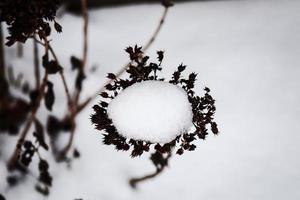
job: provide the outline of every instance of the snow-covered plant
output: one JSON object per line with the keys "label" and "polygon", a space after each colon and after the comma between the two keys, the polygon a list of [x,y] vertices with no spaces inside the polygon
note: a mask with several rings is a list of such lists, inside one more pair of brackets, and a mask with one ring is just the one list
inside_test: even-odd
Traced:
{"label": "snow-covered plant", "polygon": [[[151,159],[157,170],[157,175],[167,164],[172,152],[180,155],[187,151],[191,151],[195,150],[196,146],[193,142],[198,139],[204,139],[208,134],[210,129],[213,134],[218,134],[218,130],[216,122],[214,122],[215,105],[215,101],[209,93],[210,89],[206,87],[204,96],[198,97],[194,90],[194,86],[196,79],[196,73],[189,74],[187,78],[182,77],[182,72],[187,68],[183,64],[179,65],[177,70],[173,74],[172,78],[168,81],[158,75],[158,72],[162,70],[162,63],[164,56],[163,51],[157,51],[158,58],[158,63],[148,62],[149,57],[144,55],[141,47],[127,47],[125,51],[129,54],[130,62],[127,71],[129,77],[125,79],[117,77],[110,72],[107,77],[113,80],[110,84],[106,85],[106,90],[100,94],[102,99],[98,104],[93,106],[94,112],[91,117],[92,122],[98,130],[102,131],[104,137],[103,143],[109,145],[114,145],[117,150],[130,151],[133,158],[141,155],[145,152],[152,152]],[[132,186],[145,178],[131,180]]]}

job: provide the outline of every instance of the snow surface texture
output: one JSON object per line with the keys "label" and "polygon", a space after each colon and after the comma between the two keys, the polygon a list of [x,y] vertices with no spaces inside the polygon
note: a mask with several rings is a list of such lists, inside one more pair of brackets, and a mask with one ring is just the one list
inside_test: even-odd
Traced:
{"label": "snow surface texture", "polygon": [[188,100],[188,97],[184,89],[176,85],[161,81],[144,81],[135,84],[127,88],[117,95],[108,106],[108,115],[112,120],[119,133],[126,138],[131,139],[147,141],[154,143],[166,143],[171,141],[186,131],[191,127],[193,114],[191,106]]}
{"label": "snow surface texture", "polygon": [[[217,106],[216,118],[221,134],[216,137],[209,135],[206,141],[197,141],[197,149],[193,152],[171,158],[167,170],[153,180],[142,183],[137,191],[133,191],[128,185],[128,179],[133,176],[141,176],[155,170],[147,156],[136,159],[131,159],[128,152],[118,152],[113,150],[111,146],[101,144],[101,135],[90,123],[89,115],[93,112],[91,107],[98,101],[91,102],[90,109],[86,109],[78,116],[74,144],[82,154],[81,158],[73,162],[70,171],[65,164],[50,163],[50,172],[54,177],[51,195],[45,199],[34,191],[35,180],[38,175],[37,165],[32,165],[34,177],[30,176],[24,183],[9,190],[4,180],[7,174],[4,161],[8,159],[16,143],[16,138],[6,137],[0,134],[0,193],[4,193],[8,200],[71,200],[75,199],[92,200],[146,200],[161,199],[184,200],[300,200],[300,194],[300,133],[300,66],[300,0],[245,0],[241,1],[206,1],[178,4],[171,8],[161,33],[149,51],[150,57],[156,58],[156,50],[165,50],[163,76],[167,77],[175,71],[178,65],[182,62],[188,66],[187,70],[198,72],[198,81],[194,92],[201,94],[205,85],[210,87]],[[163,8],[159,5],[143,5],[96,10],[90,13],[88,69],[94,65],[99,65],[98,69],[83,85],[83,98],[95,92],[106,81],[107,72],[117,72],[128,60],[128,56],[123,50],[127,45],[143,44],[155,28]],[[63,27],[63,33],[53,36],[53,46],[68,76],[76,77],[70,68],[70,55],[82,56],[82,18],[66,14],[60,21]],[[16,47],[8,49],[7,62],[11,62],[15,70],[26,71],[25,78],[31,80],[33,72],[32,46],[29,40],[24,51],[25,55],[24,59],[16,59]],[[56,114],[64,113],[66,106],[65,96],[59,76],[49,76],[58,90],[53,111]],[[47,111],[39,112],[39,116],[46,121]],[[41,152],[43,157],[50,154]],[[70,86],[74,83],[68,82]]]}

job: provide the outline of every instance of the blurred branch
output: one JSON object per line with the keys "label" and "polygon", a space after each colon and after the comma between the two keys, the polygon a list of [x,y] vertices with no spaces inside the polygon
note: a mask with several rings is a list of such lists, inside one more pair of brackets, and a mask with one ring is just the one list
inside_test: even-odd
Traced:
{"label": "blurred branch", "polygon": [[33,48],[34,58],[34,70],[36,82],[36,89],[38,89],[40,85],[40,75],[39,60],[39,55],[37,41],[35,40],[33,40],[33,44],[34,50]]}
{"label": "blurred branch", "polygon": [[2,23],[0,23],[0,82],[4,80],[5,80],[5,64],[4,49],[3,33],[2,28]]}

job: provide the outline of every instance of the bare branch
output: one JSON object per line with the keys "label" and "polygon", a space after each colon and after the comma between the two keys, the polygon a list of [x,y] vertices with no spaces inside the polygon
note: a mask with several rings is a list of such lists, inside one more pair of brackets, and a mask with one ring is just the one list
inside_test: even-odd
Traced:
{"label": "bare branch", "polygon": [[33,40],[33,44],[34,50],[33,48],[34,56],[34,71],[36,83],[36,89],[38,89],[40,85],[40,74],[39,61],[39,57],[38,46],[36,40]]}
{"label": "bare branch", "polygon": [[5,80],[5,63],[4,48],[3,33],[2,29],[2,25],[0,22],[0,81]]}
{"label": "bare branch", "polygon": [[[132,188],[136,188],[138,183],[142,182],[149,179],[156,177],[158,175],[163,172],[163,171],[167,165],[164,165],[158,168],[157,169],[154,173],[149,174],[138,178],[133,178],[129,180],[129,183]],[[166,163],[168,163],[169,158],[170,160],[171,154],[170,152],[167,157],[165,159]]]}

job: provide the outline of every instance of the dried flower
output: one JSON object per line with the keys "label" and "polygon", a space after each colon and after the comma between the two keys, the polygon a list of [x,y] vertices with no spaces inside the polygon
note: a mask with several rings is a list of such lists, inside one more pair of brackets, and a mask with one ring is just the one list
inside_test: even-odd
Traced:
{"label": "dried flower", "polygon": [[[113,122],[109,117],[107,109],[111,99],[116,98],[119,93],[125,89],[137,83],[150,80],[159,81],[165,81],[165,79],[157,76],[157,72],[162,70],[161,65],[164,56],[162,51],[158,51],[158,63],[147,63],[149,57],[145,56],[140,47],[136,46],[126,48],[126,51],[129,55],[131,61],[127,71],[129,75],[129,79],[116,78],[114,74],[108,74],[108,78],[112,79],[112,82],[106,86],[106,91],[99,95],[104,99],[98,104],[93,106],[94,112],[91,117],[92,122],[98,130],[104,131],[103,134],[104,137],[103,142],[108,145],[114,145],[117,150],[122,150],[124,151],[131,150],[131,157],[141,156],[145,152],[149,152],[153,145],[155,153],[151,156],[157,158],[162,157],[163,154],[170,154],[174,149],[179,156],[185,152],[183,151],[195,151],[196,145],[192,143],[197,139],[205,139],[206,135],[208,135],[208,129],[211,129],[213,134],[218,134],[218,129],[213,117],[216,109],[214,105],[215,101],[209,93],[209,89],[205,87],[205,93],[203,97],[198,97],[193,89],[196,78],[196,74],[192,73],[186,78],[181,78],[181,74],[185,69],[187,67],[181,64],[173,74],[173,76],[169,83],[179,86],[184,89],[188,97],[188,100],[192,108],[193,115],[192,119],[194,128],[186,131],[169,142],[165,143],[154,143],[150,141],[140,140],[125,137],[119,133]],[[154,159],[155,163],[159,165],[159,159]]]}

